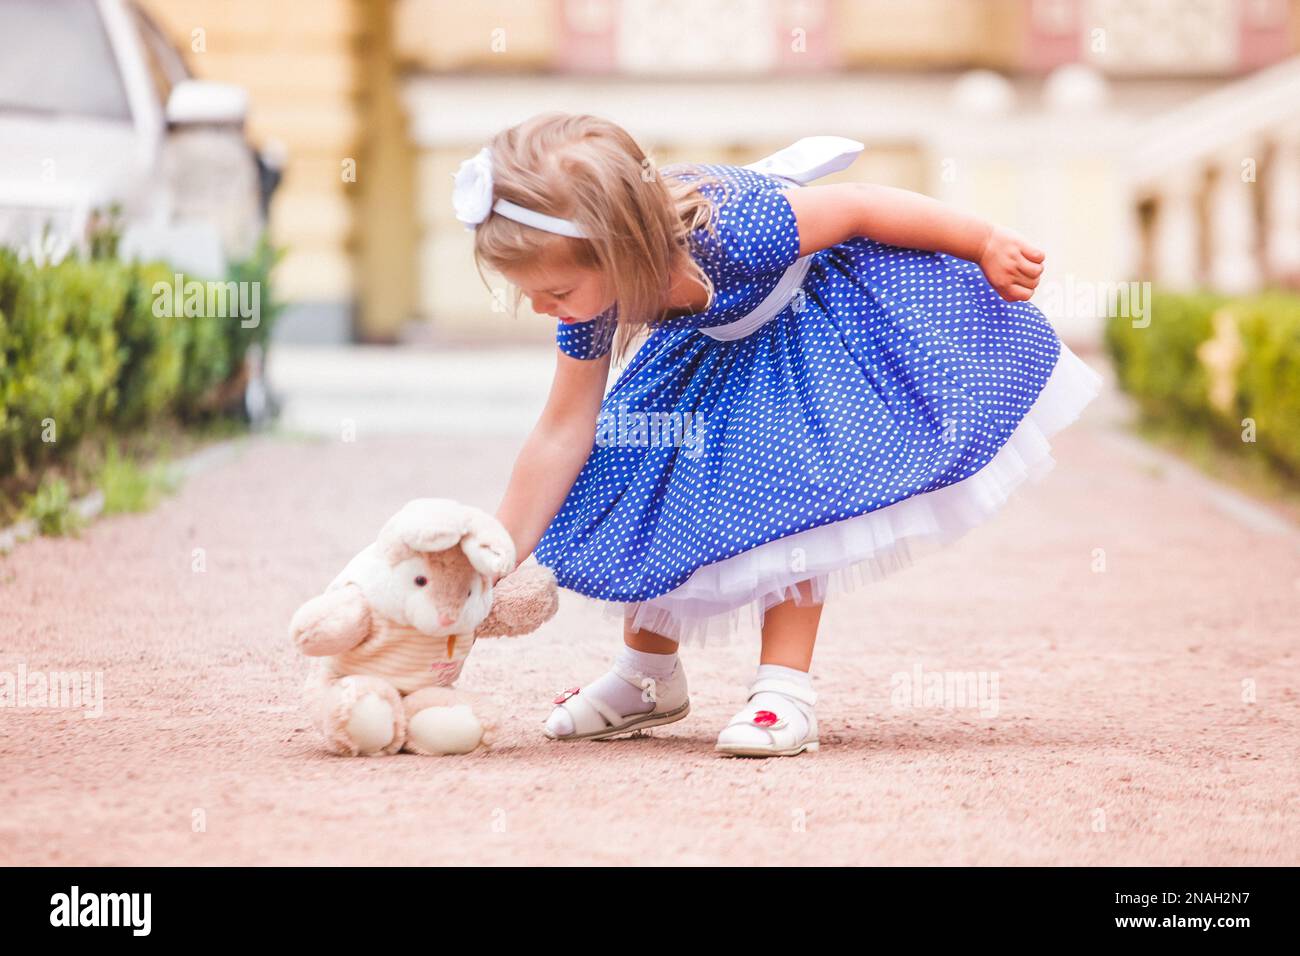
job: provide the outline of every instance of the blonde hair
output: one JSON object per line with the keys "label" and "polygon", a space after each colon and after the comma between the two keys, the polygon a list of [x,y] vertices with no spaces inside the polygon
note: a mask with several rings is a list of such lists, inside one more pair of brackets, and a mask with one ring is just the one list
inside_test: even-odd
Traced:
{"label": "blonde hair", "polygon": [[[481,278],[485,265],[492,270],[546,263],[596,269],[605,277],[615,296],[617,329],[612,350],[620,360],[639,332],[664,320],[672,274],[679,269],[699,281],[708,291],[708,309],[716,298],[712,281],[689,254],[689,236],[700,228],[714,235],[715,203],[698,188],[708,182],[726,190],[726,183],[693,164],[674,164],[657,170],[632,137],[616,123],[588,114],[556,112],[543,113],[495,135],[489,142],[495,196],[539,212],[576,221],[589,238],[578,239],[533,228],[499,215],[491,215],[475,229],[474,257]],[[516,316],[523,291],[513,288],[512,311]]]}

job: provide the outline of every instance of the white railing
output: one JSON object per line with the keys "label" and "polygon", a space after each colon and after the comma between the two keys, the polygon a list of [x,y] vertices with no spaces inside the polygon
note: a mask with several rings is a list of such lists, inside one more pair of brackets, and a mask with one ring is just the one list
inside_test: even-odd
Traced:
{"label": "white railing", "polygon": [[1151,203],[1154,211],[1148,234],[1143,237],[1144,259],[1154,281],[1171,288],[1206,286],[1228,293],[1250,292],[1266,284],[1295,284],[1300,278],[1300,57],[1294,57],[1170,111],[1139,128],[1140,143],[1133,149],[1126,173],[1134,204]]}

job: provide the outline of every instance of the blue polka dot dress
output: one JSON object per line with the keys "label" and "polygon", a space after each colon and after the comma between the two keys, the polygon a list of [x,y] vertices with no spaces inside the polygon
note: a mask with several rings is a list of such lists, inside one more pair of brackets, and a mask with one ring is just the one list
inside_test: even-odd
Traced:
{"label": "blue polka dot dress", "polygon": [[[1101,378],[1066,348],[1036,306],[1003,301],[975,264],[948,255],[905,249],[859,237],[811,255],[799,288],[773,317],[741,338],[721,339],[708,334],[748,315],[771,294],[800,255],[798,227],[781,179],[741,166],[705,164],[700,168],[725,182],[700,185],[717,206],[715,235],[700,230],[691,236],[692,254],[715,285],[708,311],[657,324],[605,396],[591,454],[534,553],[564,587],[606,603],[610,613],[683,642],[731,633],[746,615],[757,625],[766,609],[785,599],[805,602],[795,586],[804,581],[817,601],[908,565],[921,547],[946,543],[988,518],[1025,479],[1041,475],[1052,463],[1046,437],[1071,422],[1097,393]],[[595,360],[610,351],[617,307],[591,321],[559,325],[556,344],[567,356]]]}

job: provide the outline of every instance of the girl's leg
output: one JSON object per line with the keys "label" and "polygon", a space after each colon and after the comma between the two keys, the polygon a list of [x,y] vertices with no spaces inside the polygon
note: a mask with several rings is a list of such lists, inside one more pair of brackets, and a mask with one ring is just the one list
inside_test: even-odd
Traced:
{"label": "girl's leg", "polygon": [[625,617],[624,622],[624,643],[629,647],[637,651],[655,654],[676,654],[678,647],[677,642],[655,632],[643,629],[632,629],[629,618]]}
{"label": "girl's leg", "polygon": [[[817,728],[813,706],[816,697],[808,674],[823,606],[809,603],[798,604],[792,599],[771,607],[764,615],[760,661],[754,685],[764,682],[764,690],[752,691],[747,704],[719,735],[717,749],[728,754],[751,756],[796,755],[806,749],[817,749]],[[809,583],[798,585],[802,601],[811,602],[812,596]]]}
{"label": "girl's leg", "polygon": [[[805,672],[809,671],[823,605],[819,603],[799,606],[791,599],[766,610],[762,628],[762,647],[760,665],[780,665]],[[806,581],[797,585],[802,599],[812,601],[811,589]]]}

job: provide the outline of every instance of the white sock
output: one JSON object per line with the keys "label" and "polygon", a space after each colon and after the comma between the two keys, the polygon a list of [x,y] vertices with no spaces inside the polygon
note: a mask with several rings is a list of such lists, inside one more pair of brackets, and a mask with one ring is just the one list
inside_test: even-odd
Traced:
{"label": "white sock", "polygon": [[[808,705],[775,691],[764,691],[754,696],[749,703],[761,708],[773,709],[777,706],[781,707],[781,713],[788,716],[791,728],[801,740],[809,731],[809,723],[803,712]],[[784,680],[811,689],[812,683],[810,673],[781,665],[769,664],[759,664],[755,680],[770,678]]]}
{"label": "white sock", "polygon": [[[648,712],[655,707],[654,701],[645,699],[645,693],[641,688],[630,683],[612,669],[591,683],[583,687],[581,692],[597,698],[607,704],[622,716]],[[670,677],[677,664],[677,652],[663,654],[638,651],[624,644],[615,660],[616,665],[657,680],[665,680]],[[557,706],[548,719],[546,726],[551,733],[563,737],[574,733],[573,721],[567,711]]]}

